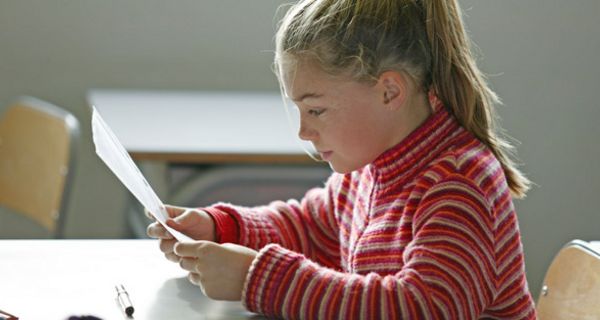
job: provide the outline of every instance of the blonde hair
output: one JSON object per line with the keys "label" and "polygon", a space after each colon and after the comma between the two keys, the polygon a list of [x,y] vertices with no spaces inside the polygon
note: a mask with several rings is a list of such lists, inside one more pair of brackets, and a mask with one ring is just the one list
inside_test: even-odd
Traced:
{"label": "blonde hair", "polygon": [[514,147],[497,132],[495,106],[500,101],[487,83],[483,74],[478,68],[471,52],[470,41],[464,29],[458,0],[302,0],[290,8],[282,20],[276,36],[275,63],[278,71],[285,62],[301,59],[312,59],[326,72],[334,75],[347,74],[357,81],[374,82],[383,71],[393,70],[407,72],[425,93],[432,89],[461,125],[489,148],[500,162],[513,196],[520,198],[524,197],[531,183],[516,166],[511,157]]}

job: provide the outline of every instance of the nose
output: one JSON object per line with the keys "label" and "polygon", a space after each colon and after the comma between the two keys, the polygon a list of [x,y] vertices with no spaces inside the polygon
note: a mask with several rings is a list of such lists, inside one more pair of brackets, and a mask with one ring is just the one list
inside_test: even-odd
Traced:
{"label": "nose", "polygon": [[298,135],[301,140],[310,141],[315,141],[318,136],[318,132],[313,128],[308,125],[304,119],[300,119],[300,126],[299,130]]}

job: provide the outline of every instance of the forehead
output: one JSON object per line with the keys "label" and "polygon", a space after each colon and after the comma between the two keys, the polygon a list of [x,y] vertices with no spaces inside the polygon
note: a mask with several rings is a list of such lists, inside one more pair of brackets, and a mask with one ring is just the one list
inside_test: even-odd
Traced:
{"label": "forehead", "polygon": [[337,83],[343,80],[341,77],[337,77],[327,73],[320,68],[317,63],[304,60],[294,59],[289,59],[278,64],[281,81],[286,95],[291,98],[295,98],[307,93],[323,93],[323,92],[331,89],[335,89]]}

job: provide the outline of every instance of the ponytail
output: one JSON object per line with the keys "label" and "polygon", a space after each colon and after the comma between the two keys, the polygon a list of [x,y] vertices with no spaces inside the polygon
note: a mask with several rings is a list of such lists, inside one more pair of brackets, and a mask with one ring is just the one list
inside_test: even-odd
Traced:
{"label": "ponytail", "polygon": [[531,182],[518,169],[510,156],[514,151],[514,147],[507,141],[500,137],[496,131],[496,116],[493,105],[499,103],[499,99],[486,82],[484,76],[477,67],[470,49],[470,44],[464,29],[459,6],[456,0],[423,0],[425,19],[425,26],[431,54],[431,59],[430,83],[439,98],[464,128],[470,132],[490,149],[499,161],[502,167],[512,194],[518,198],[523,198],[530,187]]}

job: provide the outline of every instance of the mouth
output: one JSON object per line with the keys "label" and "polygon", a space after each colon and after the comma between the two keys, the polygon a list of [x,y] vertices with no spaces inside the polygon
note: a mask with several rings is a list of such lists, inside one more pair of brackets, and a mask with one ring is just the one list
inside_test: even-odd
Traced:
{"label": "mouth", "polygon": [[333,151],[319,151],[319,154],[322,160],[327,161],[329,161],[330,160],[333,153]]}

